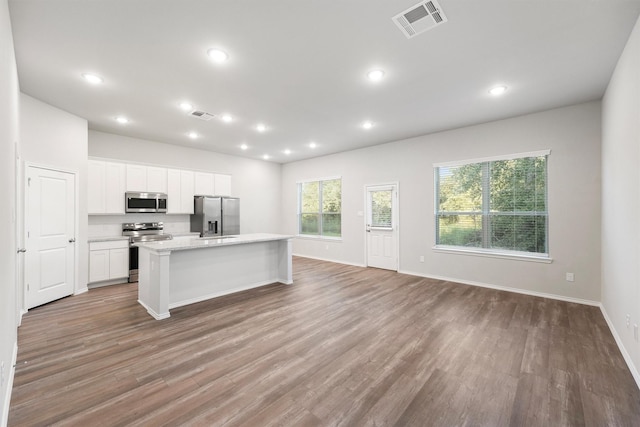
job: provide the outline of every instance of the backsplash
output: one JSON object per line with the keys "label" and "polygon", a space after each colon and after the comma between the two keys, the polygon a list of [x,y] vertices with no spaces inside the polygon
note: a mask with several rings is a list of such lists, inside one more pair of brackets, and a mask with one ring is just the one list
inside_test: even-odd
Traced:
{"label": "backsplash", "polygon": [[88,238],[107,237],[122,236],[122,223],[129,222],[163,222],[165,232],[173,234],[190,233],[190,215],[184,215],[148,214],[125,214],[123,215],[90,215],[88,221]]}

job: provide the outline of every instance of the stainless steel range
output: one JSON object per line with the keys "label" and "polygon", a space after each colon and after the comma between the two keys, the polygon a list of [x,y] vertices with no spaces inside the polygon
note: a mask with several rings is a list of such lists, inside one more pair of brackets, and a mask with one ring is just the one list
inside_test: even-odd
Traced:
{"label": "stainless steel range", "polygon": [[136,243],[168,240],[173,239],[171,234],[164,233],[164,227],[162,222],[149,222],[145,223],[122,223],[122,236],[129,236],[130,247],[129,256],[129,265],[130,269],[128,282],[138,282],[138,247],[133,245]]}

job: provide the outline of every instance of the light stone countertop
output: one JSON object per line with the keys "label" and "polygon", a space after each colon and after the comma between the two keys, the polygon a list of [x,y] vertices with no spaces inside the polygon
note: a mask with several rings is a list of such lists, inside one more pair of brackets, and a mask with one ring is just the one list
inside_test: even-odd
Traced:
{"label": "light stone countertop", "polygon": [[102,237],[92,237],[88,239],[88,243],[106,242],[109,241],[128,241],[130,237],[126,236],[104,236]]}
{"label": "light stone countertop", "polygon": [[184,250],[201,249],[216,247],[236,245],[270,241],[287,240],[295,237],[291,235],[285,235],[265,233],[256,233],[252,234],[243,234],[230,236],[201,238],[200,237],[188,238],[184,238],[153,242],[144,242],[136,243],[137,246],[147,249],[153,252],[159,253]]}

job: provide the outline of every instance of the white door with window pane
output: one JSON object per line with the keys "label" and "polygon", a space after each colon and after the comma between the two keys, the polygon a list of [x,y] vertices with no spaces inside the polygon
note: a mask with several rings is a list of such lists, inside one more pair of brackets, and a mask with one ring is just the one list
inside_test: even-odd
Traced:
{"label": "white door with window pane", "polygon": [[398,217],[397,213],[398,199],[397,184],[390,184],[386,185],[366,186],[366,220],[367,266],[397,271],[398,267]]}

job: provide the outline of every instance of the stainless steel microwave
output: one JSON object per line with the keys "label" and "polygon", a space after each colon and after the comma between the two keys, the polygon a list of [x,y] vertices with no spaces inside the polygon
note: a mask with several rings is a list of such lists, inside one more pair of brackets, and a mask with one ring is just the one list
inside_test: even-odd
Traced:
{"label": "stainless steel microwave", "polygon": [[167,213],[167,194],[154,192],[125,192],[125,213]]}

